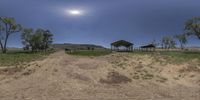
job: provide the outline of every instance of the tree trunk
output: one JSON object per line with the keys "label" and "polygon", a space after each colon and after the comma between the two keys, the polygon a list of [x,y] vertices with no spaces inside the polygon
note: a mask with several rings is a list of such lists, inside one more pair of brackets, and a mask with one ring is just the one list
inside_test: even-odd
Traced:
{"label": "tree trunk", "polygon": [[183,44],[181,42],[181,50],[183,50]]}
{"label": "tree trunk", "polygon": [[7,49],[5,47],[3,50],[4,55],[6,52],[7,54]]}
{"label": "tree trunk", "polygon": [[3,53],[3,48],[4,50],[3,45],[0,39],[0,46]]}
{"label": "tree trunk", "polygon": [[48,45],[46,42],[45,44],[45,49],[44,47],[46,53]]}
{"label": "tree trunk", "polygon": [[6,53],[7,51],[7,43],[9,35],[8,33],[6,36],[5,42],[3,48],[3,53]]}
{"label": "tree trunk", "polygon": [[7,41],[10,33],[9,32],[11,28],[12,27],[8,28],[8,24],[5,24],[6,28],[6,36],[3,47],[3,53],[6,53],[7,51]]}

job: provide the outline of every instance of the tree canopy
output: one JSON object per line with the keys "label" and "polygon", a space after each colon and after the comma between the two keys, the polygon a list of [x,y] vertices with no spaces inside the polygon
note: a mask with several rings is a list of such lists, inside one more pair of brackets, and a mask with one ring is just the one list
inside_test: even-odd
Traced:
{"label": "tree canopy", "polygon": [[189,20],[185,23],[185,29],[188,35],[194,35],[198,37],[199,40],[200,38],[200,17],[196,17],[194,18],[193,18]]}
{"label": "tree canopy", "polygon": [[183,49],[185,44],[188,42],[187,39],[187,38],[186,34],[178,34],[180,35],[175,35],[175,38],[178,39],[178,40],[180,44],[181,49]]}
{"label": "tree canopy", "polygon": [[164,36],[162,39],[162,47],[166,49],[175,48],[176,47],[176,43],[173,38],[174,37],[168,36]]}
{"label": "tree canopy", "polygon": [[35,31],[32,30],[34,29],[30,29],[26,28],[28,29],[24,29],[22,34],[21,36],[23,45],[25,46],[24,49],[31,49],[33,51],[44,50],[46,51],[49,46],[53,41],[53,37],[52,39],[53,34],[48,30],[38,29]]}
{"label": "tree canopy", "polygon": [[10,35],[14,33],[20,32],[22,30],[22,26],[20,24],[16,24],[15,19],[11,17],[0,17],[0,46],[3,53],[6,53],[7,49],[7,42]]}

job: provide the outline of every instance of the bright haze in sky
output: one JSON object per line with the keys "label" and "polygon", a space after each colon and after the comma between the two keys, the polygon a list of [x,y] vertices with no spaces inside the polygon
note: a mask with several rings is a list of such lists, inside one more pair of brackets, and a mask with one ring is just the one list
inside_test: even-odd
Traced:
{"label": "bright haze in sky", "polygon": [[[78,43],[97,44],[109,47],[110,43],[114,41],[123,39],[132,42],[137,46],[139,46],[142,44],[146,44],[155,40],[159,43],[163,36],[170,35],[180,34],[184,32],[184,25],[185,21],[189,19],[200,15],[200,0],[0,0],[0,16],[14,17],[18,23],[22,25],[26,28],[33,28],[35,29],[40,28],[49,29],[54,35],[54,43]],[[13,47],[22,47],[20,33],[10,35],[8,46]],[[188,46],[199,45],[200,41],[195,37],[190,37]]]}
{"label": "bright haze in sky", "polygon": [[84,13],[82,11],[78,10],[67,10],[67,14],[68,13],[71,15],[78,15],[76,16],[81,15]]}

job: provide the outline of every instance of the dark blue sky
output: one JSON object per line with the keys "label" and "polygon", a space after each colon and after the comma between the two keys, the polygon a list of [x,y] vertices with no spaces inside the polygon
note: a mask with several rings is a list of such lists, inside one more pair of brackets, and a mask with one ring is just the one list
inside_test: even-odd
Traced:
{"label": "dark blue sky", "polygon": [[[127,40],[133,42],[136,46],[150,42],[155,39],[159,42],[162,36],[183,33],[184,31],[184,24],[186,20],[196,16],[200,16],[200,0],[0,0],[0,16],[4,16],[15,17],[16,21],[21,24],[25,27],[30,28],[42,28],[49,29],[54,35],[54,43],[83,43],[96,44],[103,45],[108,47],[110,43],[116,40],[122,39]],[[9,38],[9,46],[16,47],[22,46],[20,38],[20,33],[13,35]],[[71,9],[78,9],[84,11],[83,15],[77,16],[71,16],[65,11]],[[195,37],[191,37],[189,41],[189,45],[196,45],[200,44],[200,40]]]}

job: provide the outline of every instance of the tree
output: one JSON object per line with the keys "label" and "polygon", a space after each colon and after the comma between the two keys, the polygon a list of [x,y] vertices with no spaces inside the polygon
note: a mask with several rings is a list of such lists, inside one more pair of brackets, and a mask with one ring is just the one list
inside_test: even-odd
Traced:
{"label": "tree", "polygon": [[176,42],[174,40],[171,36],[165,36],[162,38],[162,42],[161,45],[162,43],[162,48],[168,49],[173,48],[177,47],[176,46]]}
{"label": "tree", "polygon": [[4,31],[4,28],[1,24],[0,22],[0,45],[2,52],[3,50],[3,43],[1,42],[3,38],[2,37],[2,31]]}
{"label": "tree", "polygon": [[188,42],[187,39],[187,38],[186,34],[178,34],[180,35],[176,35],[175,38],[178,39],[178,40],[180,44],[181,49],[183,49],[185,44]]}
{"label": "tree", "polygon": [[42,29],[38,29],[34,32],[36,33],[32,36],[31,40],[33,44],[34,42],[33,49],[37,51],[40,50],[44,50],[44,46],[43,41],[44,37],[43,33],[44,35],[44,30]]}
{"label": "tree", "polygon": [[200,17],[197,17],[193,18],[189,20],[185,23],[185,30],[186,30],[188,35],[194,35],[198,37],[199,40],[200,38]]}
{"label": "tree", "polygon": [[24,46],[24,50],[28,50],[33,46],[33,42],[32,44],[31,40],[33,33],[33,29],[29,28],[30,29],[26,28],[28,29],[24,29],[21,35],[22,43],[25,47]]}
{"label": "tree", "polygon": [[16,23],[14,18],[4,17],[0,17],[0,44],[2,52],[5,53],[7,52],[7,42],[10,35],[14,33],[20,32],[22,28],[20,24],[16,24]]}
{"label": "tree", "polygon": [[160,44],[158,43],[157,43],[155,39],[150,43],[154,45],[154,46],[158,46]]}
{"label": "tree", "polygon": [[44,47],[44,49],[46,52],[48,47],[49,49],[49,44],[52,44],[53,40],[52,36],[53,38],[53,34],[48,30],[47,30],[46,31],[45,30],[43,34],[44,38],[43,41]]}
{"label": "tree", "polygon": [[25,47],[23,48],[28,49],[32,48],[31,49],[32,51],[36,51],[41,50],[47,51],[47,48],[49,48],[49,46],[52,42],[53,38],[51,37],[53,36],[49,30],[37,29],[34,33],[33,29],[24,29],[24,30],[21,36],[22,42]]}

